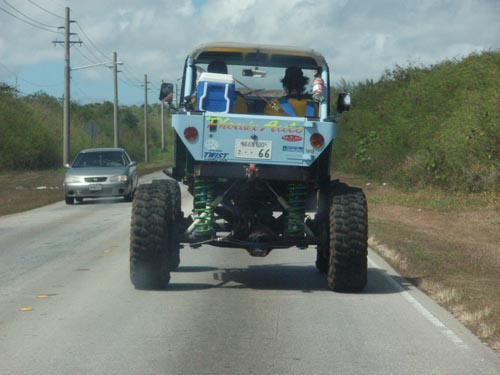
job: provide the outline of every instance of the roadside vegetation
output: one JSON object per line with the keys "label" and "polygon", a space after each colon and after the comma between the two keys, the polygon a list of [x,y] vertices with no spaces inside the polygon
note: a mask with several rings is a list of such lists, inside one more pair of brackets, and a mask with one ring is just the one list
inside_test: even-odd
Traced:
{"label": "roadside vegetation", "polygon": [[[19,96],[13,87],[0,83],[0,216],[38,207],[64,199],[62,186],[65,170],[62,166],[62,125],[63,113],[62,104],[58,99],[41,92],[23,97]],[[142,106],[119,106],[119,145],[127,150],[131,157],[139,163],[139,174],[143,174],[164,168],[172,159],[172,132],[167,115],[165,129],[166,133],[165,150],[161,151],[160,106],[156,104],[148,107],[150,161],[149,165],[144,165],[144,110]],[[113,104],[108,102],[83,105],[71,102],[71,160],[81,149],[95,147],[112,147],[114,138],[113,129]],[[92,137],[84,130],[90,121],[98,125],[99,131]]]}
{"label": "roadside vegetation", "polygon": [[485,52],[471,55],[461,60],[446,61],[430,67],[411,65],[404,67],[397,66],[385,73],[378,82],[368,81],[357,84],[342,83],[340,89],[347,89],[353,92],[353,110],[342,117],[341,128],[336,144],[337,169],[390,182],[404,188],[423,188],[434,186],[448,191],[477,192],[500,192],[500,52]]}
{"label": "roadside vegetation", "polygon": [[[0,83],[0,171],[25,170],[38,170],[61,167],[63,138],[62,129],[63,109],[60,100],[41,92],[23,97],[19,96],[13,87]],[[112,102],[95,103],[83,105],[72,102],[71,107],[71,160],[81,149],[95,147],[112,147],[114,138],[113,129],[113,106]],[[144,106],[119,106],[119,146],[125,148],[132,158],[140,162],[144,160]],[[148,105],[150,160],[161,151],[160,104]],[[166,134],[166,150],[172,150],[172,130],[169,125],[168,110],[165,110]],[[85,130],[89,123],[96,123],[100,131],[91,138]]]}
{"label": "roadside vegetation", "polygon": [[337,90],[353,92],[353,109],[341,118],[339,136],[335,142],[335,170],[357,176],[346,178],[352,183],[363,187],[368,196],[370,246],[387,260],[401,274],[451,312],[480,338],[500,354],[500,183],[500,52],[486,52],[471,55],[461,60],[446,61],[429,67],[411,65],[387,70],[378,82],[368,81],[357,84],[341,82]]}
{"label": "roadside vegetation", "polygon": [[[387,71],[377,82],[369,81],[355,84],[343,81],[336,90],[350,91],[353,95],[353,109],[341,117],[339,135],[334,144],[334,175],[351,184],[361,186],[367,194],[369,207],[370,246],[379,253],[406,278],[440,303],[500,354],[500,164],[500,52],[485,52],[427,67],[410,64],[406,67],[397,66]],[[62,200],[62,106],[58,99],[42,93],[20,98],[12,87],[0,85],[0,215],[21,211]],[[112,103],[86,105],[72,104],[72,123],[71,136],[73,157],[81,148],[109,146],[113,144]],[[143,108],[120,106],[120,144],[140,163],[143,159]],[[152,164],[138,166],[141,174],[164,168],[172,162],[172,129],[167,125],[166,149],[160,153],[159,105],[149,106],[150,135]],[[93,140],[84,132],[84,125],[94,119],[100,126],[101,130]]]}

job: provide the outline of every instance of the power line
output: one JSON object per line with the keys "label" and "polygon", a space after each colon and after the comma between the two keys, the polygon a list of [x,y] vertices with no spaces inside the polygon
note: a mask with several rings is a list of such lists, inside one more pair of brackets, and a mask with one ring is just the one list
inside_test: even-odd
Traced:
{"label": "power line", "polygon": [[[76,21],[77,26],[78,26],[82,33],[88,41],[91,46],[102,56],[106,59],[110,58],[109,57],[109,56],[104,53],[103,50],[98,47],[96,43],[92,40],[88,34],[84,29],[84,28],[80,21]],[[137,75],[136,75],[125,65],[124,64],[122,73],[128,78],[128,80],[132,82],[135,81],[141,86],[143,82],[142,79],[137,78]],[[97,61],[101,58],[97,57],[84,43],[84,47],[92,54]],[[126,71],[129,75],[128,77],[125,73]]]}
{"label": "power line", "polygon": [[17,94],[21,94],[25,96],[29,96],[33,94],[26,93],[17,89],[15,89],[15,90]]}
{"label": "power line", "polygon": [[80,94],[79,100],[92,100],[97,102],[98,101],[110,101],[103,97],[99,97],[91,96],[80,87],[76,84],[74,84],[74,87]]}
{"label": "power line", "polygon": [[95,60],[91,59],[88,55],[84,54],[82,50],[80,49],[75,49],[75,53],[76,52],[85,59],[92,64],[95,64],[96,62]]}
{"label": "power line", "polygon": [[133,72],[131,72],[129,68],[125,65],[123,66],[125,67],[123,67],[126,72],[129,73],[129,74],[133,79],[141,84],[143,84],[143,80],[139,79],[135,76]]}
{"label": "power line", "polygon": [[[110,58],[103,52],[89,36],[85,31],[83,27],[79,21],[75,22],[79,28],[82,32],[82,33],[86,38],[94,49],[101,55],[106,59]],[[142,85],[143,81],[136,76],[125,64],[123,67],[124,71],[121,72],[127,77],[130,82],[136,81],[139,84],[134,86]],[[93,55],[96,60],[100,60],[99,59],[88,47],[86,47],[84,43],[84,47]],[[124,73],[127,72],[128,76]]]}
{"label": "power line", "polygon": [[54,33],[61,35],[63,33],[61,32],[60,32],[48,29],[32,23],[21,18],[12,13],[5,9],[1,7],[0,6],[0,10],[19,20],[36,28],[46,31]]}
{"label": "power line", "polygon": [[28,0],[31,4],[44,11],[51,15],[55,16],[56,17],[64,20],[64,17],[58,15],[37,4],[32,1],[33,0]]}
{"label": "power line", "polygon": [[142,82],[138,80],[132,78],[131,80],[130,76],[127,73],[127,69],[126,71],[125,67],[124,65],[123,67],[125,70],[123,71],[122,72],[125,77],[128,81],[132,82],[136,81],[137,82],[136,84],[137,86],[141,86],[142,84]]}
{"label": "power line", "polygon": [[129,70],[125,64],[123,67],[124,68],[123,75],[131,82],[134,87],[143,87],[143,81],[140,80],[136,78],[132,72]]}
{"label": "power line", "polygon": [[105,59],[107,59],[110,57],[108,56],[100,50],[88,35],[85,31],[80,23],[80,22],[77,21],[76,23],[78,27],[89,42]]}
{"label": "power line", "polygon": [[[101,63],[100,59],[84,42],[83,46],[96,60],[99,63]],[[109,59],[109,58],[110,57],[106,58]]]}
{"label": "power line", "polygon": [[36,23],[37,24],[46,27],[57,29],[57,27],[55,26],[46,24],[41,22],[37,20],[32,18],[20,11],[15,7],[5,0],[3,0],[5,4],[11,8],[16,12],[20,14],[29,20]]}
{"label": "power line", "polygon": [[13,76],[26,83],[30,85],[43,88],[44,87],[54,87],[62,85],[60,84],[62,83],[54,84],[44,85],[29,81],[29,80],[24,79],[21,77],[19,77],[19,75],[11,70],[6,66],[4,64],[0,63],[0,66],[7,71]]}
{"label": "power line", "polygon": [[125,84],[130,87],[134,88],[138,88],[142,89],[142,86],[134,84],[129,81],[124,80],[120,78],[119,77],[119,81]]}

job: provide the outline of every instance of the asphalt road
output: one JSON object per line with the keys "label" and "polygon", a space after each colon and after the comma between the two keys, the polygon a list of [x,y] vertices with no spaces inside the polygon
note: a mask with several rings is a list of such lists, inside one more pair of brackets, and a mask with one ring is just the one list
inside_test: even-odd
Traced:
{"label": "asphalt road", "polygon": [[[325,277],[315,271],[315,250],[276,250],[265,258],[252,258],[245,251],[205,247],[181,250],[181,267],[172,276],[170,287],[164,291],[137,291],[129,282],[128,255],[131,204],[118,199],[68,206],[62,202],[24,213],[0,217],[0,374],[274,374],[500,374],[500,359],[446,312],[395,274],[379,257],[370,252],[369,285],[363,294],[336,294],[327,290]],[[189,201],[185,199],[184,212],[189,211]]]}

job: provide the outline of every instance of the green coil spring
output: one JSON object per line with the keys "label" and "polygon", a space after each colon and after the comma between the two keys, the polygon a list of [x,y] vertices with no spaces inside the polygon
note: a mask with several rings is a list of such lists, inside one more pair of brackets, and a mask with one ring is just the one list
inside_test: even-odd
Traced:
{"label": "green coil spring", "polygon": [[[195,225],[194,234],[198,236],[208,236],[212,234],[213,228],[213,208],[211,204],[214,198],[213,195],[213,183],[202,178],[196,178],[194,184],[194,204],[195,220],[199,219]],[[205,214],[203,218],[201,214]]]}
{"label": "green coil spring", "polygon": [[285,232],[286,235],[295,237],[299,236],[303,236],[304,232],[305,206],[305,202],[307,195],[307,188],[305,184],[297,183],[289,183],[287,190],[287,201],[290,208],[287,217]]}

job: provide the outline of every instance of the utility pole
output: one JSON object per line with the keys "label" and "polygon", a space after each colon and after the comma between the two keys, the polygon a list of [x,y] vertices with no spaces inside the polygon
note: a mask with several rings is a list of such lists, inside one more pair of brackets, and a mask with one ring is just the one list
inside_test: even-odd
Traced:
{"label": "utility pole", "polygon": [[[160,101],[161,109],[161,150],[163,151],[165,148],[165,136],[164,113],[164,102],[162,101]],[[163,84],[164,82],[162,79],[161,83]]]}
{"label": "utility pole", "polygon": [[70,69],[73,71],[99,66],[106,65],[111,68],[113,68],[114,76],[114,112],[113,116],[114,128],[114,147],[118,147],[119,132],[118,121],[118,90],[117,73],[120,72],[117,68],[117,65],[121,65],[124,63],[117,60],[117,54],[115,51],[113,54],[113,61],[109,62],[103,62]]}
{"label": "utility pole", "polygon": [[118,71],[117,66],[117,52],[113,52],[113,62],[114,84],[114,112],[113,116],[114,128],[114,148],[118,147],[119,132],[118,121],[118,84],[117,75]]}
{"label": "utility pole", "polygon": [[65,7],[65,25],[61,28],[64,28],[64,42],[56,41],[52,42],[55,44],[63,43],[65,50],[64,84],[63,125],[63,165],[69,164],[70,154],[70,77],[71,68],[70,65],[70,45],[76,43],[82,44],[82,41],[71,41],[70,36],[75,34],[70,32],[70,24],[75,21],[70,21],[70,7]]}
{"label": "utility pole", "polygon": [[65,54],[64,83],[64,112],[63,149],[63,165],[68,164],[70,156],[70,68],[70,8],[66,6],[65,11],[65,38],[64,42]]}
{"label": "utility pole", "polygon": [[147,96],[147,89],[148,91],[147,85],[148,83],[147,78],[147,74],[145,74],[144,77],[144,134],[145,140],[144,138],[145,159],[145,163],[149,163],[149,159],[148,136],[148,120],[147,109],[148,105]]}

